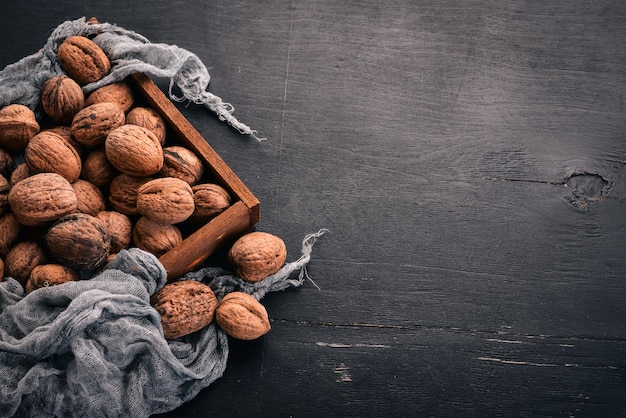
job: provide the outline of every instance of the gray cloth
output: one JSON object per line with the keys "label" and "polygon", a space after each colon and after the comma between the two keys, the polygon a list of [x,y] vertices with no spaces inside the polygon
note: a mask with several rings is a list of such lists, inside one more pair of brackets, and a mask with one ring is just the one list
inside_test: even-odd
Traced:
{"label": "gray cloth", "polygon": [[[256,132],[246,125],[238,121],[232,114],[234,110],[232,105],[224,102],[217,96],[207,91],[210,78],[208,70],[196,55],[180,47],[161,43],[152,43],[142,35],[109,23],[88,24],[85,18],[63,22],[52,32],[45,46],[38,52],[7,66],[0,73],[0,107],[13,103],[18,103],[28,106],[40,116],[39,95],[42,87],[46,80],[55,75],[64,73],[56,57],[58,47],[65,38],[76,35],[89,37],[104,50],[111,62],[111,72],[99,81],[84,86],[83,90],[87,94],[100,87],[122,79],[135,72],[142,72],[155,77],[161,77],[170,79],[169,95],[172,100],[189,101],[206,106],[218,116],[220,120],[227,122],[241,133],[250,135],[257,139]],[[182,96],[177,96],[174,92],[175,85],[181,92]]]}
{"label": "gray cloth", "polygon": [[[170,411],[191,399],[223,374],[228,356],[228,338],[214,322],[201,330],[175,340],[166,340],[163,336],[159,314],[149,303],[150,297],[166,283],[166,272],[156,257],[139,249],[122,250],[108,265],[106,269],[89,279],[40,288],[26,295],[17,280],[6,278],[0,284],[0,417],[22,416],[27,417],[55,416],[60,417],[142,417]],[[302,256],[297,260],[286,264],[279,272],[256,283],[250,283],[224,270],[209,267],[186,274],[181,280],[196,280],[208,284],[221,300],[225,294],[235,290],[243,291],[260,299],[268,293],[303,284],[313,244],[325,230],[305,236],[302,245]],[[298,269],[301,274],[294,279],[289,276]]]}

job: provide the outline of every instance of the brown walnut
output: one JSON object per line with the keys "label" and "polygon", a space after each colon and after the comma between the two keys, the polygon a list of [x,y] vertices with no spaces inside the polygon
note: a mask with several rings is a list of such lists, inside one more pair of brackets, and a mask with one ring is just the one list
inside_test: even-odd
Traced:
{"label": "brown walnut", "polygon": [[120,174],[113,179],[109,186],[109,202],[113,208],[113,209],[126,215],[138,215],[137,204],[137,194],[140,187],[152,179],[149,177],[136,177],[125,174]]}
{"label": "brown walnut", "polygon": [[266,309],[259,301],[249,294],[237,291],[226,294],[216,309],[215,319],[218,325],[222,330],[232,337],[242,340],[253,340],[260,337],[270,331],[271,327]]}
{"label": "brown walnut", "polygon": [[157,222],[175,224],[185,221],[193,214],[194,208],[193,191],[187,182],[176,178],[167,177],[152,180],[142,185],[137,191],[137,197],[136,204],[138,213]]}
{"label": "brown walnut", "polygon": [[11,174],[10,181],[11,187],[12,187],[20,181],[30,176],[30,172],[26,163],[21,163],[15,168]]}
{"label": "brown walnut", "polygon": [[109,73],[111,64],[109,59],[101,48],[94,42],[87,37],[79,36],[69,36],[58,46],[57,57],[61,66],[66,73],[80,84],[85,85],[99,80]]}
{"label": "brown walnut", "polygon": [[114,178],[121,173],[114,167],[107,158],[103,147],[92,150],[83,160],[82,169],[82,173],[85,179],[100,187],[109,185]]}
{"label": "brown walnut", "polygon": [[16,152],[24,149],[29,140],[41,129],[32,110],[26,106],[19,104],[11,104],[0,109],[0,147],[10,152]]}
{"label": "brown walnut", "polygon": [[159,141],[153,133],[145,128],[134,125],[127,124],[117,128],[110,132],[106,139],[105,144],[106,155],[111,164],[120,171],[129,175],[136,176],[149,176],[158,173],[163,165],[163,150]]}
{"label": "brown walnut", "polygon": [[79,178],[81,172],[82,164],[80,156],[74,147],[59,135],[51,131],[42,131],[33,137],[29,142],[25,149],[24,154],[25,161],[31,174],[44,173],[56,173],[67,179],[71,183],[75,181]]}
{"label": "brown walnut", "polygon": [[35,242],[29,241],[23,241],[18,243],[10,250],[5,259],[5,269],[6,275],[12,277],[24,286],[25,286],[31,272],[36,266],[46,262],[46,256],[42,247]]}
{"label": "brown walnut", "polygon": [[55,173],[40,173],[26,178],[13,185],[9,193],[8,200],[14,214],[19,223],[26,226],[44,225],[58,219],[67,214],[75,212],[77,205],[77,197],[70,183],[63,177]]}
{"label": "brown walnut", "polygon": [[130,86],[121,80],[120,82],[114,82],[99,88],[89,94],[85,100],[85,105],[88,106],[96,103],[109,102],[115,103],[122,108],[125,113],[131,108],[134,102],[134,98]]}
{"label": "brown walnut", "polygon": [[7,151],[0,148],[0,174],[8,178],[9,178],[14,167],[14,160],[11,154]]}
{"label": "brown walnut", "polygon": [[159,312],[165,339],[174,339],[190,334],[203,328],[213,321],[218,303],[216,296],[209,286],[200,282],[192,280],[184,280],[166,284],[163,288],[152,296],[151,301],[152,306]]}
{"label": "brown walnut", "polygon": [[225,210],[231,205],[231,197],[227,190],[217,184],[211,183],[203,183],[191,187],[194,194],[194,202],[195,208],[192,217],[194,221],[201,222],[206,222]]}
{"label": "brown walnut", "polygon": [[100,212],[106,209],[106,203],[105,198],[101,190],[96,185],[86,180],[80,179],[71,184],[77,197],[77,212],[95,216]]}
{"label": "brown walnut", "polygon": [[54,123],[61,125],[67,125],[71,124],[73,118],[76,113],[84,107],[85,101],[85,97],[82,89],[78,83],[71,78],[65,75],[59,75],[49,78],[44,84],[41,91],[41,104],[44,111]]}
{"label": "brown walnut", "polygon": [[125,117],[123,109],[114,103],[106,102],[94,104],[83,108],[75,115],[71,125],[71,132],[75,139],[84,146],[93,147],[101,145],[105,140],[108,134],[125,123]]}
{"label": "brown walnut", "polygon": [[10,186],[9,180],[8,180],[2,175],[0,175],[0,216],[3,213],[8,203],[8,195],[11,187]]}
{"label": "brown walnut", "polygon": [[199,182],[204,172],[204,168],[201,160],[189,149],[181,146],[171,146],[163,149],[163,154],[164,158],[163,165],[157,176],[164,177],[175,177],[185,181],[192,186]]}
{"label": "brown walnut", "polygon": [[246,280],[255,282],[277,272],[283,266],[286,259],[286,247],[284,241],[280,238],[276,236],[265,232],[257,231],[245,234],[235,241],[228,253],[228,258],[232,265],[237,275]]}
{"label": "brown walnut", "polygon": [[173,225],[157,222],[145,217],[141,217],[136,223],[134,227],[132,237],[134,245],[141,249],[149,252],[159,257],[167,252],[183,241],[183,237],[179,228]]}
{"label": "brown walnut", "polygon": [[53,256],[63,264],[81,270],[92,270],[101,266],[107,259],[110,249],[110,237],[103,223],[96,217],[80,213],[63,216],[49,229],[45,237],[46,244]]}
{"label": "brown walnut", "polygon": [[6,256],[18,238],[20,233],[20,226],[15,217],[13,213],[6,213],[0,217],[0,256]]}
{"label": "brown walnut", "polygon": [[37,289],[44,287],[57,285],[71,281],[75,281],[79,280],[78,274],[70,267],[58,264],[42,264],[34,267],[31,272],[25,286],[26,293],[29,293]]}
{"label": "brown walnut", "polygon": [[128,247],[131,241],[132,235],[132,223],[128,216],[116,211],[101,211],[96,216],[103,224],[111,239],[111,244],[110,253],[114,254]]}
{"label": "brown walnut", "polygon": [[164,121],[158,112],[151,108],[138,106],[130,110],[126,116],[126,123],[144,127],[154,133],[157,138],[158,138],[161,145],[165,145],[166,135],[166,126]]}

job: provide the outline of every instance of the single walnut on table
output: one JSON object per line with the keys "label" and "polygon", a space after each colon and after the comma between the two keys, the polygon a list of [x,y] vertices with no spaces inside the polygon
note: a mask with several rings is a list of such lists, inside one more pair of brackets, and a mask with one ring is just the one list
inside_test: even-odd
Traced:
{"label": "single walnut on table", "polygon": [[253,340],[260,337],[270,331],[271,327],[266,309],[259,301],[252,296],[242,292],[234,291],[226,295],[219,304],[216,311],[216,321],[219,327],[229,335],[237,339],[244,340]]}
{"label": "single walnut on table", "polygon": [[287,255],[285,243],[282,239],[276,236],[265,232],[256,231],[241,236],[232,246],[228,254],[228,258],[232,265],[237,275],[244,279],[254,282],[261,280],[266,277],[277,272],[284,265]]}

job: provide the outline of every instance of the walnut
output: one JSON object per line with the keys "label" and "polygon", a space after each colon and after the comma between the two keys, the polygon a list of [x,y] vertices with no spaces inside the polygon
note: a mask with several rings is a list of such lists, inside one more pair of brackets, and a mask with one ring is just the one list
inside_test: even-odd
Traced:
{"label": "walnut", "polygon": [[132,238],[136,247],[149,252],[159,257],[179,244],[183,241],[182,233],[179,228],[173,225],[157,222],[145,217],[141,217],[136,223],[133,230]]}
{"label": "walnut", "polygon": [[107,259],[110,249],[110,237],[103,223],[96,217],[80,213],[74,213],[61,218],[49,229],[45,237],[46,244],[53,256],[63,264],[81,270],[92,270],[101,266]]}
{"label": "walnut", "polygon": [[213,321],[218,303],[216,296],[208,285],[192,280],[185,280],[166,284],[163,288],[152,296],[151,303],[159,313],[165,339],[174,339],[190,334],[203,328]]}
{"label": "walnut", "polygon": [[37,289],[44,287],[57,285],[71,281],[76,281],[80,279],[77,272],[70,267],[58,264],[40,264],[33,268],[27,281],[25,287],[26,292],[29,293]]}
{"label": "walnut", "polygon": [[161,145],[165,145],[166,135],[166,126],[164,121],[158,112],[151,108],[147,107],[136,107],[131,109],[126,116],[126,123],[144,127],[154,133],[157,138],[158,138]]}
{"label": "walnut", "polygon": [[0,147],[10,152],[15,152],[23,150],[26,146],[28,142],[40,129],[39,125],[32,110],[26,106],[19,104],[11,104],[0,109]]}
{"label": "walnut", "polygon": [[194,194],[194,205],[195,207],[192,219],[197,222],[205,223],[229,207],[231,203],[231,197],[227,190],[217,184],[211,183],[203,183],[191,187]]}
{"label": "walnut", "polygon": [[71,132],[71,126],[56,126],[51,128],[46,129],[45,131],[49,131],[59,135],[69,143],[76,150],[79,155],[83,158],[85,151],[85,147],[77,141],[74,137]]}
{"label": "walnut", "polygon": [[21,163],[15,168],[11,174],[10,181],[11,187],[12,187],[17,183],[22,180],[30,176],[30,172],[26,163]]}
{"label": "walnut", "polygon": [[77,212],[84,213],[95,216],[100,212],[106,209],[106,202],[102,191],[95,185],[86,180],[80,179],[71,184],[77,197]]}
{"label": "walnut", "polygon": [[234,268],[236,274],[246,280],[254,282],[262,279],[277,272],[284,265],[286,258],[286,247],[284,241],[280,238],[276,236],[265,232],[255,231],[244,235],[237,239],[230,249],[228,254],[228,258]]}
{"label": "walnut", "polygon": [[0,282],[3,281],[4,276],[4,272],[5,268],[4,267],[4,262],[0,257]]}
{"label": "walnut", "polygon": [[167,177],[152,180],[142,185],[137,191],[137,198],[136,202],[137,210],[140,214],[157,222],[175,224],[185,221],[192,215],[194,210],[193,191],[187,182],[176,178]]}
{"label": "walnut", "polygon": [[215,319],[219,327],[231,337],[242,340],[253,340],[262,336],[269,332],[271,327],[266,309],[260,302],[251,295],[238,291],[234,291],[226,295],[217,307],[215,315]]}
{"label": "walnut", "polygon": [[79,178],[81,172],[82,164],[80,156],[74,147],[59,135],[51,131],[42,131],[31,139],[25,149],[24,154],[25,160],[31,174],[42,173],[56,173],[64,177],[71,183],[75,181]]}
{"label": "walnut", "polygon": [[88,106],[96,103],[109,102],[115,103],[122,108],[125,113],[130,110],[134,102],[134,98],[130,86],[121,80],[120,82],[114,82],[99,88],[88,95],[85,101],[85,105]]}
{"label": "walnut", "polygon": [[6,275],[12,277],[24,286],[25,286],[31,272],[36,266],[46,262],[46,257],[43,248],[35,242],[29,241],[23,241],[18,243],[10,250],[5,259],[5,269]]}
{"label": "walnut", "polygon": [[125,123],[125,117],[123,109],[116,104],[108,102],[94,104],[83,108],[75,116],[71,125],[71,132],[74,137],[80,144],[90,147],[95,147],[101,145],[112,130],[121,126]]}
{"label": "walnut", "polygon": [[20,233],[20,226],[15,217],[13,213],[6,213],[0,217],[0,255],[6,256],[18,238]]}
{"label": "walnut", "polygon": [[109,185],[114,178],[121,173],[114,167],[107,158],[103,147],[92,150],[83,160],[82,173],[85,179],[100,187]]}
{"label": "walnut", "polygon": [[63,125],[67,125],[71,124],[73,118],[76,113],[84,107],[85,101],[85,97],[82,89],[78,83],[66,75],[58,75],[50,78],[44,83],[41,92],[41,102],[42,108],[55,124]]}
{"label": "walnut", "polygon": [[0,215],[3,213],[8,203],[8,194],[10,190],[10,184],[9,182],[4,176],[0,175]]}
{"label": "walnut", "polygon": [[99,80],[105,76],[110,71],[111,65],[109,59],[101,48],[94,42],[87,37],[79,36],[69,36],[58,46],[57,57],[61,66],[66,73],[80,84],[85,85]]}
{"label": "walnut", "polygon": [[164,158],[163,165],[157,176],[164,177],[173,177],[182,179],[192,186],[199,182],[204,172],[204,168],[201,160],[190,150],[181,146],[171,146],[163,149],[163,154]]}
{"label": "walnut", "polygon": [[114,129],[107,137],[105,143],[106,155],[112,165],[122,172],[134,176],[149,176],[157,173],[163,165],[163,151],[159,141],[154,134],[145,128],[134,125],[127,124]]}
{"label": "walnut", "polygon": [[70,183],[63,177],[55,173],[39,173],[18,182],[11,188],[8,198],[9,204],[18,222],[26,226],[34,226],[47,224],[58,219],[67,214],[75,212],[77,205],[77,197]]}
{"label": "walnut", "polygon": [[0,174],[8,178],[9,178],[14,167],[14,159],[10,153],[0,148]]}
{"label": "walnut", "polygon": [[125,174],[120,174],[113,179],[109,187],[109,202],[115,210],[126,215],[134,215],[138,214],[137,205],[137,192],[140,187],[152,179],[149,177],[136,177]]}
{"label": "walnut", "polygon": [[128,216],[116,211],[101,211],[96,216],[103,224],[111,239],[111,244],[110,253],[114,254],[123,249],[128,248],[132,237],[132,223]]}

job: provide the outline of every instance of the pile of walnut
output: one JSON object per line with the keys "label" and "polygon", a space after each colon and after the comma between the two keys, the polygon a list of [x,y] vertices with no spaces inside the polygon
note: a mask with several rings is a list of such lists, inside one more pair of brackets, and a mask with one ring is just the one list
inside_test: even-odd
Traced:
{"label": "pile of walnut", "polygon": [[[110,71],[111,65],[105,53],[89,38],[73,35],[58,47],[58,60],[67,75],[57,75],[46,81],[41,92],[41,106],[48,119],[39,122],[30,108],[19,104],[12,104],[0,109],[0,280],[7,275],[20,282],[26,292],[79,279],[79,272],[99,270],[120,250],[135,246],[159,257],[184,240],[179,224],[202,225],[231,205],[230,193],[220,185],[203,180],[204,164],[191,150],[179,145],[167,145],[165,121],[152,108],[136,105],[130,86],[122,82],[111,83],[85,96],[81,86],[99,80]],[[219,302],[208,285],[192,281],[171,282],[154,295],[151,302],[161,315],[165,338],[176,338],[198,330],[215,320],[224,331],[235,338],[254,339],[268,332],[270,327],[266,310],[255,298],[235,291]],[[236,273],[246,280],[257,281],[279,270],[286,260],[285,244],[280,238],[264,232],[252,232],[241,237],[230,249],[229,258]]]}

